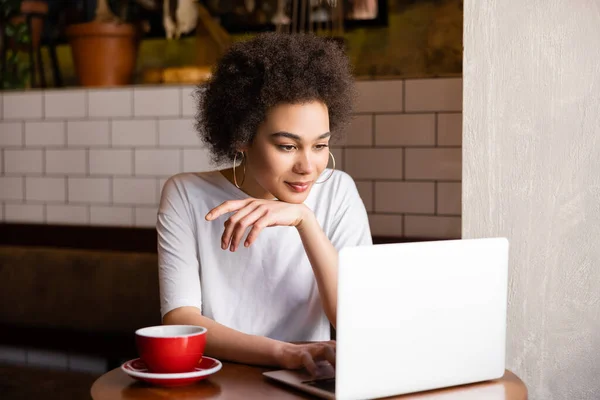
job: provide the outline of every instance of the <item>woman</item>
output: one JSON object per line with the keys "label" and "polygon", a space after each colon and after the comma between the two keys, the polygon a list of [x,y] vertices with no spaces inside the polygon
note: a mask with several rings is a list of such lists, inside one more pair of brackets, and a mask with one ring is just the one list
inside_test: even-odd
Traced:
{"label": "woman", "polygon": [[326,168],[331,155],[328,147],[331,139],[350,118],[354,80],[344,54],[334,43],[309,35],[281,35],[268,33],[233,46],[218,64],[211,80],[198,92],[202,99],[196,125],[217,164],[227,163],[231,168],[207,173],[183,173],[170,178],[163,187],[157,223],[162,317],[164,324],[190,324],[208,327],[206,354],[220,359],[292,369],[304,367],[315,374],[317,361],[335,362],[335,342],[330,340],[330,322],[335,328],[337,293],[337,253],[342,247],[372,244],[365,207],[350,176],[340,171]]}

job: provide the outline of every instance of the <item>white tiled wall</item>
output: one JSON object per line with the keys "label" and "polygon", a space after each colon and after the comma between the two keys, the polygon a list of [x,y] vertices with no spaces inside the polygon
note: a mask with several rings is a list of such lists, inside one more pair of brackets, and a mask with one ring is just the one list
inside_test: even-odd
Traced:
{"label": "white tiled wall", "polygon": [[[0,92],[0,217],[3,221],[57,224],[87,224],[153,227],[161,187],[167,177],[178,172],[211,170],[207,152],[193,128],[195,105],[191,87],[164,87],[35,91],[24,93]],[[357,81],[359,97],[355,106],[355,115],[344,139],[333,146],[337,166],[353,176],[369,212],[373,235],[414,237],[451,238],[460,237],[461,191],[462,79],[426,79],[422,80]]]}

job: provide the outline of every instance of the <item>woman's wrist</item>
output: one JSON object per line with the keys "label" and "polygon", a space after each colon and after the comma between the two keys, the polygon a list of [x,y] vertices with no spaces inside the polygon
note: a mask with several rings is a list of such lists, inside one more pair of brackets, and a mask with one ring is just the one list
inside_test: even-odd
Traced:
{"label": "woman's wrist", "polygon": [[273,360],[279,367],[283,368],[287,368],[285,360],[285,355],[289,350],[291,346],[294,346],[294,344],[286,342],[281,341],[277,341],[273,349],[273,355],[272,353]]}
{"label": "woman's wrist", "polygon": [[302,203],[300,206],[302,211],[301,214],[301,219],[300,223],[296,225],[297,230],[301,233],[303,230],[310,229],[317,221],[316,217],[312,210]]}

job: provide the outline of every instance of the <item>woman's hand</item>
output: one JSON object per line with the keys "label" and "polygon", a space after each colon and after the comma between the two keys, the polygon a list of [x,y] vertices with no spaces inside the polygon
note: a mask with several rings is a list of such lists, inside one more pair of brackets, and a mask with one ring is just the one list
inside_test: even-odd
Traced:
{"label": "woman's hand", "polygon": [[233,251],[237,249],[244,234],[249,227],[253,227],[245,240],[244,246],[249,247],[257,238],[259,234],[264,228],[274,226],[290,226],[299,227],[302,223],[311,213],[310,209],[303,204],[292,204],[279,201],[269,200],[251,199],[226,201],[212,210],[205,216],[208,221],[214,220],[224,214],[231,212],[235,212],[225,223],[225,228],[222,238],[221,248]]}
{"label": "woman's hand", "polygon": [[328,375],[333,374],[336,360],[336,341],[328,341],[326,342],[316,342],[304,344],[283,343],[277,350],[276,359],[281,367],[287,369],[299,369],[303,367],[313,376],[317,376],[325,374]]}

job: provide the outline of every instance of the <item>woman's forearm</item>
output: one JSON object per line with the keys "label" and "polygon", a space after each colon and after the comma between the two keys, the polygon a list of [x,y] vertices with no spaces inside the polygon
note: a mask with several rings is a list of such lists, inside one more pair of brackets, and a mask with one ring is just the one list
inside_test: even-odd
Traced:
{"label": "woman's forearm", "polygon": [[265,337],[246,334],[220,324],[209,318],[203,316],[197,308],[193,307],[181,307],[166,314],[163,319],[163,324],[170,325],[197,325],[207,328],[207,342],[205,350],[205,354],[218,359],[248,364],[267,366],[280,366],[277,355],[281,352],[286,343]]}
{"label": "woman's forearm", "polygon": [[337,283],[338,261],[338,252],[323,231],[313,213],[311,211],[308,215],[297,228],[304,246],[306,252],[314,272],[320,296],[325,313],[333,327],[336,328],[337,300]]}

